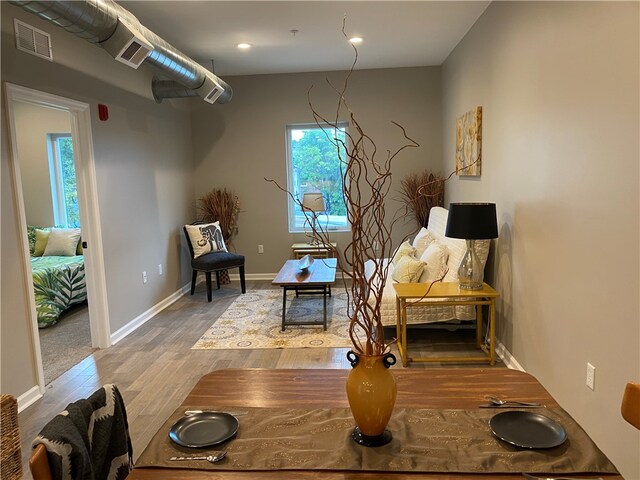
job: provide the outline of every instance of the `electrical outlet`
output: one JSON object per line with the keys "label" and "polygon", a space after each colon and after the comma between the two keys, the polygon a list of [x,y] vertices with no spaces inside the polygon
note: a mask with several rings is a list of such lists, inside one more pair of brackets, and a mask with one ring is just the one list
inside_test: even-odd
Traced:
{"label": "electrical outlet", "polygon": [[262,245],[258,245],[258,252],[259,254],[263,254],[264,252],[264,246]]}
{"label": "electrical outlet", "polygon": [[142,278],[143,284],[146,284],[147,282],[147,273],[148,272],[144,271],[142,273]]}
{"label": "electrical outlet", "polygon": [[160,262],[160,264],[158,264],[158,273],[159,275],[163,275],[163,266]]}
{"label": "electrical outlet", "polygon": [[592,364],[588,363],[587,364],[586,385],[592,390],[596,389],[595,388],[595,368]]}

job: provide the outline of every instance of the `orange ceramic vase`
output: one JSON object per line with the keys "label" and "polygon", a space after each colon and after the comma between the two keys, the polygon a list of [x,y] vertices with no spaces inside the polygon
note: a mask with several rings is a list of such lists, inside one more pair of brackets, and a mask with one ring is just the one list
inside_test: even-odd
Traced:
{"label": "orange ceramic vase", "polygon": [[346,392],[356,426],[352,433],[352,438],[358,443],[364,446],[379,446],[391,442],[392,434],[386,427],[390,419],[396,399],[397,389],[395,379],[388,368],[396,363],[395,355],[389,353],[378,355],[364,355],[348,351],[347,357],[353,367],[347,379]]}

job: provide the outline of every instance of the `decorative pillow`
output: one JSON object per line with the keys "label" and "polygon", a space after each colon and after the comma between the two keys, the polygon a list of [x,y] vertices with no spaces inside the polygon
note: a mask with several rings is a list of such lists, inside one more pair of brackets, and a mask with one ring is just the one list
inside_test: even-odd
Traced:
{"label": "decorative pillow", "polygon": [[394,268],[392,276],[392,279],[400,283],[413,283],[418,282],[424,270],[425,264],[411,255],[404,255],[398,262],[394,264]]}
{"label": "decorative pillow", "polygon": [[410,244],[409,240],[404,241],[398,248],[393,256],[392,261],[395,266],[401,258],[408,255],[415,256],[416,251],[414,247]]}
{"label": "decorative pillow", "polygon": [[420,258],[428,246],[436,240],[435,236],[426,228],[422,227],[414,239],[412,244],[416,251],[416,257]]}
{"label": "decorative pillow", "polygon": [[447,271],[447,261],[449,257],[449,254],[447,246],[434,241],[426,249],[420,258],[426,265],[419,281],[422,283],[429,283],[443,278]]}
{"label": "decorative pillow", "polygon": [[207,253],[218,251],[227,251],[223,236],[218,221],[214,222],[215,223],[192,225],[185,225],[194,253],[194,259]]}
{"label": "decorative pillow", "polygon": [[42,256],[46,248],[50,233],[50,230],[46,229],[41,229],[35,228],[35,239],[33,256],[38,256],[36,257]]}
{"label": "decorative pillow", "polygon": [[43,256],[75,256],[77,247],[80,237],[80,228],[74,228],[69,229],[59,228],[52,228],[44,251]]}
{"label": "decorative pillow", "polygon": [[76,255],[83,255],[82,238],[81,236],[80,236],[77,247],[76,248]]}

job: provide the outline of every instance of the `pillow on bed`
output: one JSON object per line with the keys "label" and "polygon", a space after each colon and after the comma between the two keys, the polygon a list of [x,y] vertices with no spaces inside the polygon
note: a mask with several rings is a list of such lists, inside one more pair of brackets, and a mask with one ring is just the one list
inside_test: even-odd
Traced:
{"label": "pillow on bed", "polygon": [[57,228],[52,228],[44,251],[43,256],[75,256],[78,243],[80,236],[80,229],[78,228],[65,229]]}
{"label": "pillow on bed", "polygon": [[395,266],[401,259],[405,256],[415,256],[417,250],[410,244],[409,240],[407,240],[401,244],[396,251],[393,256],[392,261]]}
{"label": "pillow on bed", "polygon": [[443,278],[447,271],[447,263],[449,255],[448,248],[444,245],[437,242],[432,242],[426,249],[420,258],[426,265],[419,281],[422,283],[429,283]]}
{"label": "pillow on bed", "polygon": [[398,262],[394,264],[394,269],[392,275],[392,279],[399,283],[413,283],[418,282],[424,270],[425,264],[411,255],[404,255]]}
{"label": "pillow on bed", "polygon": [[35,228],[35,239],[33,256],[38,256],[36,257],[42,256],[44,252],[47,245],[48,239],[50,234],[50,230],[46,229],[41,229]]}
{"label": "pillow on bed", "polygon": [[218,221],[207,224],[185,225],[193,249],[194,259],[207,253],[219,251],[227,251],[227,250]]}

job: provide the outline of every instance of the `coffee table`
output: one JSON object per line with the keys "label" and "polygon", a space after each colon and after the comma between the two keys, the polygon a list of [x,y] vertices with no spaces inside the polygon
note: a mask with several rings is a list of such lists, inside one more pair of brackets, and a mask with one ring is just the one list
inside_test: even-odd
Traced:
{"label": "coffee table", "polygon": [[337,259],[332,258],[328,259],[316,259],[309,268],[302,270],[298,267],[299,260],[288,260],[278,273],[272,284],[283,287],[282,332],[286,327],[286,312],[287,292],[292,290],[296,292],[296,297],[303,294],[323,294],[323,317],[322,321],[299,322],[289,322],[289,325],[323,325],[325,331],[327,328],[327,297],[331,295],[331,286],[335,281],[335,277],[337,265]]}

